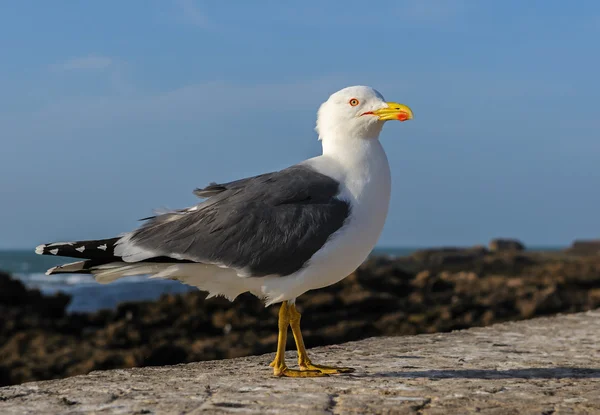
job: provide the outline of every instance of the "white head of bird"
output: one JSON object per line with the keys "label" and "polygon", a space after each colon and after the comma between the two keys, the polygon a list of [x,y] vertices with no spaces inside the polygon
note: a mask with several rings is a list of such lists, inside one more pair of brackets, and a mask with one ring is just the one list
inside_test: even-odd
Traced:
{"label": "white head of bird", "polygon": [[318,111],[316,130],[319,135],[319,139],[324,141],[336,141],[340,140],[347,141],[355,139],[377,139],[385,122],[391,120],[406,121],[413,118],[412,110],[408,106],[394,102],[386,102],[381,93],[369,86],[352,86],[343,89],[331,95],[328,100],[321,105]]}

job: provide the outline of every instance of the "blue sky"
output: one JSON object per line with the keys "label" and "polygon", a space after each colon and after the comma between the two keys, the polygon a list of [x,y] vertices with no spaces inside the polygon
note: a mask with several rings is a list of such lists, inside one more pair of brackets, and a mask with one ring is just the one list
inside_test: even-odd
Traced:
{"label": "blue sky", "polygon": [[130,229],[157,207],[180,208],[197,202],[191,191],[212,181],[224,181],[279,169],[319,153],[320,147],[314,128],[316,107],[333,92],[347,85],[364,84],[374,86],[388,99],[411,105],[416,120],[386,125],[382,137],[393,171],[392,205],[380,246],[461,245],[483,243],[496,236],[514,236],[532,245],[565,245],[577,237],[600,237],[600,98],[600,3],[595,1],[509,0],[498,2],[423,0],[396,2],[318,2],[235,1],[223,2],[142,0],[89,2],[23,0],[0,4],[0,248],[24,248],[55,240],[109,237]]}

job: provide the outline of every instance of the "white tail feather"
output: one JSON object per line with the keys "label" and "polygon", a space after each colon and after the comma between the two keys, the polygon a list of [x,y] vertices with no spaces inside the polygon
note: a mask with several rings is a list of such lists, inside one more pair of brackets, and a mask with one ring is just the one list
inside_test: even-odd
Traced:
{"label": "white tail feather", "polygon": [[92,273],[94,276],[96,281],[102,284],[107,284],[124,277],[132,276],[153,274],[160,273],[163,269],[168,268],[171,264],[144,263],[136,264],[129,264],[122,262],[116,262],[114,263],[104,264],[92,269]]}

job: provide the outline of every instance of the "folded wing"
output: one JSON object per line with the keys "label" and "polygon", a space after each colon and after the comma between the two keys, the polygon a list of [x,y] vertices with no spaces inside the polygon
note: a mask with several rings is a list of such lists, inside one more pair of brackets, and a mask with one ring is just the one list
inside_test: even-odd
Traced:
{"label": "folded wing", "polygon": [[191,261],[235,269],[243,276],[289,275],[301,269],[308,261],[346,221],[350,213],[349,203],[339,198],[339,182],[306,166],[297,165],[281,171],[223,184],[212,184],[205,188],[195,190],[196,195],[209,198],[195,207],[156,216],[147,221],[143,226],[121,238],[115,247],[115,254],[127,262],[147,261],[153,257],[170,258],[180,261]]}

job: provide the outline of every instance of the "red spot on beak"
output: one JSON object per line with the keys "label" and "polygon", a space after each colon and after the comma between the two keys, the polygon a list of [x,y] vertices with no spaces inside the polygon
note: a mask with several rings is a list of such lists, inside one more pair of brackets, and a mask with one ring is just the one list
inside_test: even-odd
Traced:
{"label": "red spot on beak", "polygon": [[409,119],[409,115],[408,114],[404,112],[401,112],[397,115],[397,119],[402,122],[407,121]]}

